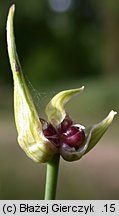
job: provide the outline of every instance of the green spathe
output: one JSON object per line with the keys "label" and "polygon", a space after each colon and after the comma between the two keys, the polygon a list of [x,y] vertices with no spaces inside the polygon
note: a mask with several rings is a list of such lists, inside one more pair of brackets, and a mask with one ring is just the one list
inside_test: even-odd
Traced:
{"label": "green spathe", "polygon": [[45,111],[48,118],[48,121],[55,127],[59,125],[64,119],[66,115],[65,108],[64,110],[64,106],[71,98],[71,97],[76,95],[80,93],[84,88],[84,86],[83,86],[80,88],[74,89],[62,91],[55,95],[51,100],[46,107]]}
{"label": "green spathe", "polygon": [[15,7],[14,5],[10,8],[7,23],[7,37],[8,51],[11,67],[13,73],[14,85],[14,106],[15,120],[18,133],[18,141],[20,145],[22,148],[30,158],[37,162],[48,162],[57,151],[56,147],[46,139],[44,135],[43,135],[41,123],[35,107],[28,89],[24,79],[23,75],[19,61],[16,50],[14,35],[13,22]]}

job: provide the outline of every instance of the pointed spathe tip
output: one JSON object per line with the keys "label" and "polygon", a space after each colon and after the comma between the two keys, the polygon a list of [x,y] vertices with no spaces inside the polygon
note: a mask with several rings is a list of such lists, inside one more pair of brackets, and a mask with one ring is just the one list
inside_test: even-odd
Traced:
{"label": "pointed spathe tip", "polygon": [[15,4],[14,4],[10,7],[9,12],[13,14],[15,10]]}
{"label": "pointed spathe tip", "polygon": [[81,88],[83,91],[85,87],[83,86]]}
{"label": "pointed spathe tip", "polygon": [[116,111],[112,110],[110,111],[110,115],[116,116],[115,115],[118,113]]}

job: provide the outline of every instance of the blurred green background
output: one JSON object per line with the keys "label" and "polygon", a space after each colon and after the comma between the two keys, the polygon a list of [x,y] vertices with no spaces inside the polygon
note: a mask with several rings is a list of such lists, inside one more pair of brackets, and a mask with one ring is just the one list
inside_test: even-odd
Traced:
{"label": "blurred green background", "polygon": [[[104,118],[108,113],[112,109],[119,111],[119,0],[105,0],[40,0],[12,1],[9,0],[0,2],[0,97],[0,199],[43,199],[46,164],[36,164],[26,157],[24,153],[20,148],[17,142],[17,134],[14,122],[13,107],[13,83],[7,54],[6,35],[6,22],[9,6],[14,2],[16,6],[15,21],[15,32],[17,49],[24,73],[38,110],[40,116],[45,117],[43,111],[45,106],[52,96],[61,90],[78,87],[85,85],[85,91],[78,97],[72,99],[65,107],[75,121],[85,125],[90,125],[98,122]],[[88,154],[79,161],[71,163],[66,162],[61,158],[57,195],[57,199],[119,199],[119,138],[119,118],[117,115],[115,120],[99,144]]]}

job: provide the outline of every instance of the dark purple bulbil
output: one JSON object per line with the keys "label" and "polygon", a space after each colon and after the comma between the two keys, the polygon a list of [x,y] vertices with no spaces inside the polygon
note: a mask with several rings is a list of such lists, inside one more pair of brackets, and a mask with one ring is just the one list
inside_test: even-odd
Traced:
{"label": "dark purple bulbil", "polygon": [[57,134],[57,133],[55,129],[51,124],[47,124],[47,127],[43,132],[46,137],[53,136]]}
{"label": "dark purple bulbil", "polygon": [[70,116],[66,116],[65,118],[58,127],[56,130],[52,125],[48,123],[44,120],[41,119],[41,120],[43,127],[43,132],[46,138],[49,140],[58,147],[64,143],[71,147],[73,147],[77,150],[84,142],[85,138],[85,134],[81,126],[73,124],[73,121],[68,117]]}
{"label": "dark purple bulbil", "polygon": [[62,133],[66,132],[66,131],[73,123],[73,121],[68,117],[70,116],[66,116],[64,120],[61,122],[60,127],[60,133]]}
{"label": "dark purple bulbil", "polygon": [[80,128],[74,125],[73,127],[73,125],[71,126],[67,129],[65,133],[62,134],[61,138],[63,143],[65,143],[71,147],[75,147],[75,149],[78,149],[82,143],[83,143],[85,139],[85,135],[84,131]]}

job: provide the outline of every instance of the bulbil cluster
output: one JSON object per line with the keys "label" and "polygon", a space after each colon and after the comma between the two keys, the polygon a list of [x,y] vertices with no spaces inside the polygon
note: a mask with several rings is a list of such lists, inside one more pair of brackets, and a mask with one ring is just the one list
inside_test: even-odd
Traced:
{"label": "bulbil cluster", "polygon": [[67,115],[63,121],[60,124],[57,128],[53,127],[53,125],[49,123],[42,119],[41,120],[42,123],[44,136],[51,142],[59,148],[63,145],[61,144],[66,144],[71,147],[75,148],[76,150],[84,143],[85,139],[84,127],[82,125],[78,124],[74,124],[70,117]]}

